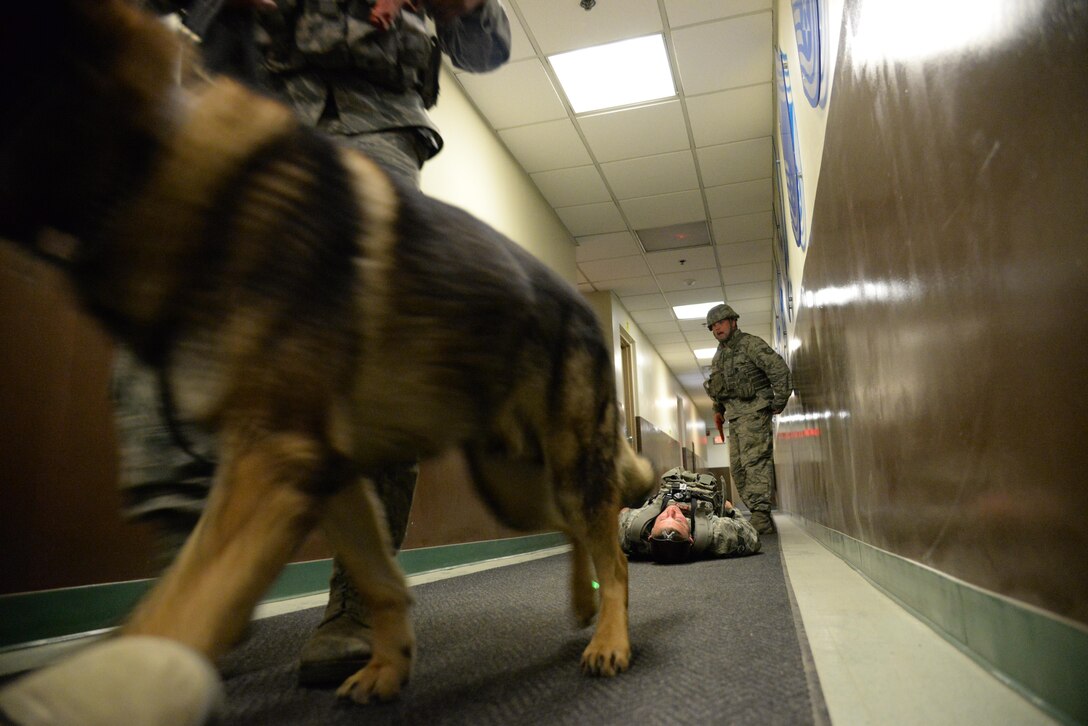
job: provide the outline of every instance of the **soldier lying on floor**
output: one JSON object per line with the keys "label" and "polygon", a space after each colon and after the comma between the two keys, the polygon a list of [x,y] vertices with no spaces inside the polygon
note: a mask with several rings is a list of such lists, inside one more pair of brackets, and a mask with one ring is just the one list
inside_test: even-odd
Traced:
{"label": "soldier lying on floor", "polygon": [[662,476],[659,491],[640,508],[622,510],[619,516],[621,548],[632,559],[650,559],[660,564],[671,564],[703,558],[718,558],[754,554],[760,550],[759,536],[754,526],[738,514],[730,501],[724,498],[717,480],[711,475],[694,473],[674,467]]}

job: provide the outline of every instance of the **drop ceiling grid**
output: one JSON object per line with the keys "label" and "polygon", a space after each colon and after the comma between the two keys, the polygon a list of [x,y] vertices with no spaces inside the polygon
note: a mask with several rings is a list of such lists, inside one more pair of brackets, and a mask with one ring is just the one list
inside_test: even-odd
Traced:
{"label": "drop ceiling grid", "polygon": [[[511,19],[513,42],[511,62],[492,74],[455,73],[464,90],[535,183],[577,241],[578,286],[585,291],[612,289],[706,416],[710,405],[702,387],[704,361],[696,361],[693,350],[714,345],[701,321],[676,321],[671,306],[722,298],[741,306],[746,330],[770,339],[772,279],[771,158],[772,111],[771,58],[772,3],[766,0],[599,0],[593,11],[583,11],[576,0],[502,0]],[[550,54],[659,32],[664,33],[678,94],[672,99],[578,116],[573,113],[545,56]],[[645,253],[634,234],[636,229],[705,221],[712,237],[710,246]]]}

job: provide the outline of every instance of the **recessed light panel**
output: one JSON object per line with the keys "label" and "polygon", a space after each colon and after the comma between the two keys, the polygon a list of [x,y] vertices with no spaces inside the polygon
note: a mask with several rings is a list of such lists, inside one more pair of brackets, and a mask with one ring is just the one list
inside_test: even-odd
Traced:
{"label": "recessed light panel", "polygon": [[678,320],[688,320],[704,318],[709,310],[715,306],[723,303],[722,299],[716,301],[685,305],[674,306],[673,310]]}
{"label": "recessed light panel", "polygon": [[676,95],[663,36],[658,34],[576,50],[551,56],[549,60],[575,113],[583,113],[672,97]]}
{"label": "recessed light panel", "polygon": [[711,239],[706,221],[700,221],[653,228],[636,230],[636,234],[647,252],[711,245]]}

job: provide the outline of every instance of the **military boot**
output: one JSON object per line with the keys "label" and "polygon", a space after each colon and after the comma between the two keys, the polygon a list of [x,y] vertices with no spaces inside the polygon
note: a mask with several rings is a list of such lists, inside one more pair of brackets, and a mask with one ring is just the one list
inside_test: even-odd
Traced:
{"label": "military boot", "polygon": [[364,667],[371,657],[371,645],[372,631],[369,614],[363,604],[359,593],[338,560],[334,559],[332,576],[330,580],[330,596],[322,621],[300,651],[299,683],[304,686],[337,686],[354,673]]}
{"label": "military boot", "polygon": [[759,534],[772,534],[776,532],[776,528],[769,512],[759,510],[752,511],[749,520]]}

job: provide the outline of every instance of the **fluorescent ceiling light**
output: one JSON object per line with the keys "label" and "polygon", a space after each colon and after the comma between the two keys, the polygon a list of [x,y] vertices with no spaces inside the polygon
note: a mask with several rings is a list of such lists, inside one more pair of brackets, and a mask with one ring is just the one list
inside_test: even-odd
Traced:
{"label": "fluorescent ceiling light", "polygon": [[694,304],[673,306],[673,310],[678,320],[687,320],[704,318],[709,310],[715,306],[723,303],[725,301],[719,300],[717,301]]}
{"label": "fluorescent ceiling light", "polygon": [[640,38],[630,39],[549,56],[549,60],[575,113],[581,113],[676,96],[663,36],[658,34]]}
{"label": "fluorescent ceiling light", "polygon": [[707,360],[712,359],[718,347],[712,347],[710,348],[695,349],[694,352],[697,360]]}

